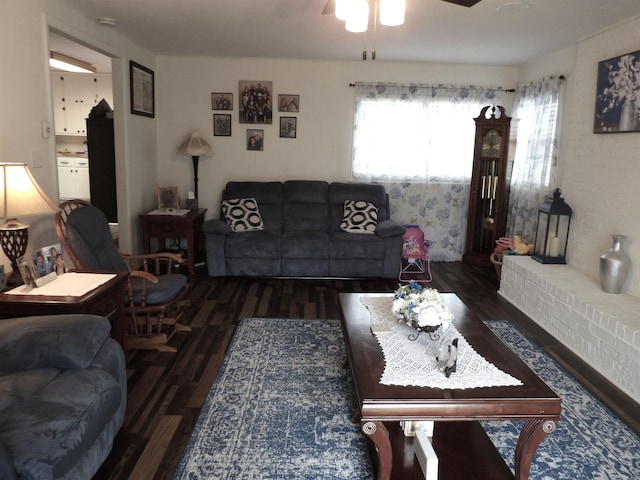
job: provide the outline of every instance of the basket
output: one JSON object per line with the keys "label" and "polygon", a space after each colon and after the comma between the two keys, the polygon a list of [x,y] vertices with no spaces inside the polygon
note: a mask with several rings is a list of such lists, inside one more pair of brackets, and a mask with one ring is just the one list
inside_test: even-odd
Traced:
{"label": "basket", "polygon": [[497,254],[493,253],[490,256],[490,260],[494,267],[497,275],[498,281],[502,280],[501,279],[501,273],[503,262],[498,260],[498,258]]}

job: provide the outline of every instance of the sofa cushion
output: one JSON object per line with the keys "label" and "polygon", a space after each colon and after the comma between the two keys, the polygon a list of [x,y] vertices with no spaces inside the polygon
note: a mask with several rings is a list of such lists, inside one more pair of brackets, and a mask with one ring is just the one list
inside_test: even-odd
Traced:
{"label": "sofa cushion", "polygon": [[388,198],[383,185],[377,184],[368,184],[350,183],[334,182],[330,184],[329,193],[329,232],[335,232],[340,231],[340,225],[344,216],[344,202],[348,200],[356,200],[368,202],[378,207],[377,218],[378,223],[389,219]]}
{"label": "sofa cushion", "polygon": [[329,183],[322,181],[286,181],[284,184],[284,231],[310,232],[315,231],[326,232],[328,227],[328,195]]}
{"label": "sofa cushion", "polygon": [[227,258],[244,258],[248,262],[255,258],[268,259],[279,259],[281,247],[281,234],[277,232],[261,231],[251,231],[242,233],[233,233],[226,237],[226,245],[225,249]]}
{"label": "sofa cushion", "polygon": [[11,416],[4,421],[0,433],[0,440],[11,453],[19,478],[64,478],[78,464],[100,435],[113,421],[116,412],[120,407],[124,393],[112,375],[105,371],[90,367],[82,370],[63,370],[34,395],[25,396],[19,404],[15,405]]}
{"label": "sofa cushion", "polygon": [[227,200],[233,198],[255,198],[264,226],[264,230],[281,232],[283,223],[283,186],[282,182],[228,182],[225,189],[222,194],[222,200]]}
{"label": "sofa cushion", "polygon": [[340,225],[340,229],[348,233],[365,234],[374,234],[377,226],[377,207],[369,202],[353,200],[347,200],[344,204],[344,213],[342,221]]}
{"label": "sofa cushion", "polygon": [[260,230],[264,229],[263,221],[259,211],[255,198],[234,198],[222,201],[222,212],[227,223],[234,232],[242,232]]}
{"label": "sofa cushion", "polygon": [[85,368],[89,366],[109,334],[111,326],[108,320],[103,317],[91,315],[76,314],[61,316],[40,316],[1,320],[0,325],[0,350],[2,357],[0,364],[0,371],[10,371],[49,367],[65,369],[76,368]]}
{"label": "sofa cushion", "polygon": [[338,232],[330,234],[330,243],[329,256],[333,259],[360,259],[367,261],[384,258],[386,246],[384,241],[374,235],[355,235],[344,232]]}
{"label": "sofa cushion", "polygon": [[329,255],[329,235],[325,232],[317,232],[285,232],[282,237],[282,244],[281,246],[282,258],[295,259],[328,259]]}

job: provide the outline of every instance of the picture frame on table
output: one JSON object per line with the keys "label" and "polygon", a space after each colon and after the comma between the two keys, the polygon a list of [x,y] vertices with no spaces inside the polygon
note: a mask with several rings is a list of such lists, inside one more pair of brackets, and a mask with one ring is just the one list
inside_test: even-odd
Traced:
{"label": "picture frame on table", "polygon": [[33,264],[31,260],[25,255],[20,257],[16,260],[20,273],[23,282],[25,286],[23,290],[28,291],[36,287],[35,280],[35,269]]}
{"label": "picture frame on table", "polygon": [[231,136],[232,127],[231,124],[231,114],[213,114],[213,130],[214,136]]}
{"label": "picture frame on table", "polygon": [[153,71],[133,61],[130,61],[130,88],[131,110],[132,114],[155,118],[154,74]]}
{"label": "picture frame on table", "polygon": [[593,133],[617,133],[636,132],[640,131],[640,51],[636,51],[598,62],[594,122]]}
{"label": "picture frame on table", "polygon": [[158,209],[163,210],[171,211],[180,209],[179,197],[178,190],[178,186],[158,186]]}
{"label": "picture frame on table", "polygon": [[233,111],[233,93],[211,93],[211,98],[212,110],[222,110]]}
{"label": "picture frame on table", "polygon": [[297,117],[280,117],[280,138],[296,138],[297,134]]}

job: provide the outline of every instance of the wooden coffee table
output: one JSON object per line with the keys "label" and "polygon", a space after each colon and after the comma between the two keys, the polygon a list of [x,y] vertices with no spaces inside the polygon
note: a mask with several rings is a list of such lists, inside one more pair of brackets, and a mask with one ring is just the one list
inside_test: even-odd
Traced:
{"label": "wooden coffee table", "polygon": [[465,478],[493,480],[514,478],[512,474],[478,422],[501,420],[521,420],[525,421],[515,450],[515,479],[528,480],[531,462],[541,441],[556,428],[555,422],[560,418],[561,400],[526,364],[499,339],[453,294],[443,294],[444,301],[455,317],[454,325],[479,354],[497,367],[522,381],[523,386],[464,389],[445,389],[381,385],[380,380],[384,367],[384,360],[381,348],[370,329],[370,313],[360,301],[361,296],[382,296],[386,294],[339,294],[343,315],[342,324],[350,368],[354,379],[358,411],[355,420],[360,421],[362,430],[371,441],[369,450],[377,461],[375,466],[378,480],[425,478],[415,458],[412,439],[403,435],[398,421],[436,420],[432,445],[438,456],[440,480],[457,480]]}

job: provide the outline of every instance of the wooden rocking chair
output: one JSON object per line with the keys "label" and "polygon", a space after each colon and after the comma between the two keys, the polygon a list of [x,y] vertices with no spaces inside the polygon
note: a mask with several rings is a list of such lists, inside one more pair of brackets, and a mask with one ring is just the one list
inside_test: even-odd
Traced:
{"label": "wooden rocking chair", "polygon": [[67,256],[78,270],[104,271],[116,271],[129,270],[129,275],[123,309],[131,318],[130,333],[127,337],[126,344],[129,349],[154,349],[160,351],[173,352],[177,349],[166,344],[176,331],[191,331],[190,327],[180,324],[179,320],[186,310],[189,302],[183,299],[189,287],[186,275],[173,272],[174,266],[185,262],[180,256],[172,253],[164,253],[140,255],[125,255],[118,252],[106,218],[102,211],[83,200],[70,200],[60,204],[60,209],[55,218],[55,224],[57,235]]}

